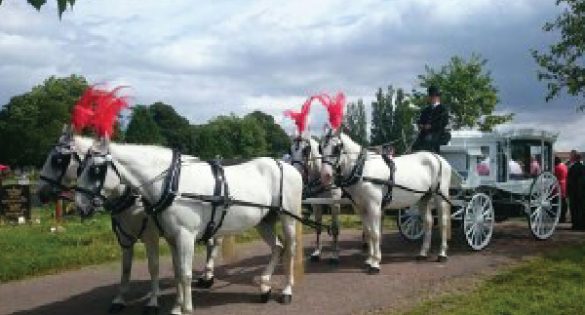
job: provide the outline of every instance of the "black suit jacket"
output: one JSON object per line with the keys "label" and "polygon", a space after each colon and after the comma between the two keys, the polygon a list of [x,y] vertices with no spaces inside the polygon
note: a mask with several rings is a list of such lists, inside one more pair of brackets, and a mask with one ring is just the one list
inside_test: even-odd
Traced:
{"label": "black suit jacket", "polygon": [[570,197],[573,196],[573,198],[582,198],[585,193],[585,165],[583,165],[581,161],[573,164],[568,170],[567,183],[567,191]]}
{"label": "black suit jacket", "polygon": [[426,133],[428,132],[438,134],[444,132],[449,122],[449,114],[448,110],[446,106],[442,104],[439,104],[436,106],[429,105],[423,109],[420,115],[417,123],[420,125],[431,124],[431,130],[421,130],[421,133]]}

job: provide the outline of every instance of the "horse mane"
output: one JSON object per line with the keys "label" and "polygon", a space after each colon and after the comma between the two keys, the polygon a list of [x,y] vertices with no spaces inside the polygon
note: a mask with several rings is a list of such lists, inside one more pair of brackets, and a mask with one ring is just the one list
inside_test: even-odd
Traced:
{"label": "horse mane", "polygon": [[355,153],[359,153],[361,151],[362,147],[352,139],[346,134],[342,132],[341,132],[339,136],[342,142],[343,142],[343,146],[348,149],[348,151]]}

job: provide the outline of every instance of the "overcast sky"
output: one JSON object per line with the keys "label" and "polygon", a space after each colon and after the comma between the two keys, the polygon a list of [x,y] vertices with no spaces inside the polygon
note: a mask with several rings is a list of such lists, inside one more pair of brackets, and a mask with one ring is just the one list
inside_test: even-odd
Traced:
{"label": "overcast sky", "polygon": [[[130,84],[135,103],[147,104],[160,101],[170,104],[194,123],[202,123],[215,116],[232,112],[242,114],[257,109],[272,113],[290,132],[292,123],[282,118],[282,110],[290,108],[298,108],[306,97],[314,93],[344,91],[351,102],[362,98],[369,104],[376,89],[389,84],[409,90],[417,86],[417,75],[423,73],[425,65],[438,68],[456,54],[467,58],[475,51],[488,59],[487,69],[491,72],[502,99],[497,111],[516,112],[516,125],[542,127],[561,131],[557,149],[565,150],[575,147],[585,151],[585,138],[582,134],[585,114],[575,112],[576,100],[566,97],[547,104],[544,100],[546,85],[536,79],[537,66],[530,55],[530,49],[542,49],[554,40],[554,35],[542,33],[541,26],[560,12],[552,0],[493,0],[293,1],[261,1],[123,0],[78,1],[72,11],[65,12],[61,21],[57,18],[56,1],[52,0],[38,13],[23,0],[4,0],[0,8],[0,104],[6,104],[10,97],[28,91],[50,75],[65,76],[74,73],[83,75],[92,83]],[[323,109],[315,107],[313,126],[323,125]]]}

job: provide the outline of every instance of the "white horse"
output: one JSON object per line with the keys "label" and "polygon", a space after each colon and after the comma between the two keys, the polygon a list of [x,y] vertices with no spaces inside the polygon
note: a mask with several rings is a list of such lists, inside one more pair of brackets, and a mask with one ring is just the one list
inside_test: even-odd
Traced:
{"label": "white horse", "polygon": [[[366,262],[369,274],[375,274],[380,272],[381,251],[380,249],[381,233],[380,229],[383,212],[383,207],[389,209],[400,209],[409,207],[418,203],[420,212],[424,215],[424,223],[425,235],[418,259],[426,259],[430,246],[433,219],[431,209],[431,200],[439,211],[441,235],[442,240],[438,260],[444,262],[447,258],[447,234],[450,217],[450,205],[448,201],[451,172],[451,168],[448,162],[439,156],[428,152],[421,152],[402,156],[394,158],[395,170],[391,192],[392,200],[387,204],[383,204],[389,186],[385,184],[390,177],[390,169],[380,155],[364,151],[361,146],[339,131],[328,130],[320,143],[323,155],[322,182],[329,185],[335,178],[349,183],[352,175],[356,181],[344,188],[349,194],[360,211],[369,246]],[[360,156],[365,159],[363,166],[363,176],[355,176],[358,169]]]}
{"label": "white horse", "polygon": [[[114,232],[122,249],[121,278],[118,293],[114,298],[109,309],[109,313],[117,313],[124,309],[127,303],[124,297],[128,291],[133,259],[133,248],[137,240],[141,240],[145,246],[148,263],[148,267],[151,278],[151,289],[149,302],[145,306],[145,313],[156,313],[158,308],[159,284],[159,233],[158,229],[145,211],[141,202],[138,198],[133,204],[119,213],[111,215],[115,227]],[[66,185],[73,182],[77,177],[77,170],[86,153],[93,143],[93,139],[80,136],[74,136],[69,126],[65,126],[59,140],[48,156],[41,170],[41,177],[37,189],[40,199],[44,202],[56,198],[59,193],[70,188]],[[195,285],[201,288],[208,288],[212,286],[214,281],[214,261],[222,242],[221,237],[210,239],[207,243],[207,259],[204,272]]]}
{"label": "white horse", "polygon": [[[271,290],[270,279],[281,253],[282,246],[274,230],[276,221],[280,218],[284,233],[284,244],[286,284],[283,293],[283,304],[292,302],[293,270],[295,247],[295,220],[279,209],[284,209],[298,217],[301,210],[302,178],[291,165],[281,164],[270,158],[259,158],[240,165],[225,167],[225,177],[228,184],[230,197],[236,200],[254,203],[256,205],[243,205],[237,202],[230,205],[222,225],[218,231],[218,235],[231,234],[241,232],[252,227],[257,227],[264,240],[270,245],[272,252],[271,258],[260,279],[261,300],[267,303]],[[152,146],[128,145],[111,145],[107,139],[102,139],[93,146],[93,151],[87,158],[78,180],[76,196],[76,205],[83,213],[88,214],[94,211],[100,200],[114,198],[128,187],[139,193],[151,204],[157,203],[163,194],[163,179],[167,172],[174,172],[168,168],[172,163],[172,152],[168,149]],[[194,241],[202,236],[211,217],[212,206],[209,202],[193,199],[193,193],[209,196],[214,194],[215,178],[209,165],[202,162],[182,163],[181,175],[179,179],[177,196],[173,202],[156,216],[171,247],[177,287],[177,298],[171,314],[191,313],[193,309],[191,291],[193,248]]]}
{"label": "white horse", "polygon": [[[309,136],[299,136],[294,138],[290,150],[290,163],[302,174],[305,185],[305,190],[309,190],[309,195],[313,190],[316,193],[310,197],[341,199],[342,193],[340,188],[324,187],[321,183],[321,167],[322,169],[321,155],[318,150],[319,146],[316,140]],[[331,204],[331,211],[332,219],[331,228],[331,232],[333,239],[333,244],[332,253],[329,262],[334,265],[339,264],[339,250],[338,246],[339,224],[340,204]],[[316,228],[316,247],[311,255],[311,261],[319,261],[322,253],[321,228]],[[321,225],[322,221],[323,205],[315,204],[311,206],[317,223]]]}
{"label": "white horse", "polygon": [[[144,244],[148,261],[148,268],[151,279],[151,289],[148,302],[145,306],[144,313],[156,313],[158,308],[158,298],[160,294],[159,283],[159,234],[157,228],[145,212],[141,203],[138,199],[126,209],[116,214],[112,214],[112,221],[115,233],[122,250],[122,273],[118,293],[113,300],[109,309],[109,313],[117,313],[126,307],[125,295],[129,290],[129,283],[133,259],[134,245],[139,238]],[[93,143],[93,139],[74,135],[69,127],[65,127],[57,145],[50,151],[41,171],[41,179],[38,186],[38,193],[43,202],[56,197],[57,194],[66,189],[65,184],[72,182],[77,178],[77,170],[86,153]]]}

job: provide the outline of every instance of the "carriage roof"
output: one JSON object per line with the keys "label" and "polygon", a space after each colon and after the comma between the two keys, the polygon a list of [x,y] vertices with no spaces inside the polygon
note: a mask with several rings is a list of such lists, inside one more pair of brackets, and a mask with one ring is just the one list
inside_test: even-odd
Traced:
{"label": "carriage roof", "polygon": [[494,143],[510,140],[537,140],[552,144],[557,141],[558,133],[546,130],[533,128],[519,128],[513,129],[509,128],[504,130],[498,130],[490,132],[486,132],[475,130],[458,130],[452,132],[452,137],[448,145],[441,146],[441,152],[464,152],[473,156],[481,155],[480,147]]}

